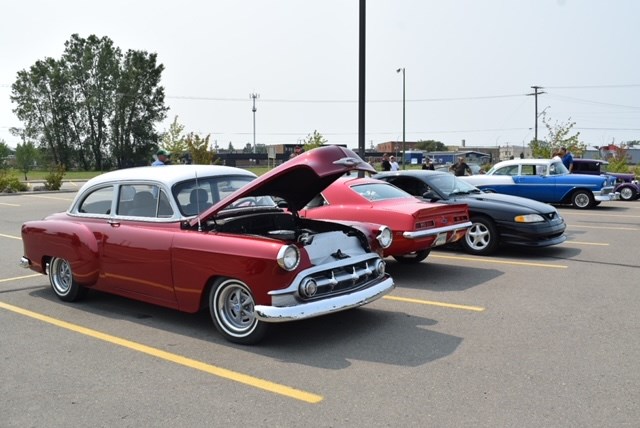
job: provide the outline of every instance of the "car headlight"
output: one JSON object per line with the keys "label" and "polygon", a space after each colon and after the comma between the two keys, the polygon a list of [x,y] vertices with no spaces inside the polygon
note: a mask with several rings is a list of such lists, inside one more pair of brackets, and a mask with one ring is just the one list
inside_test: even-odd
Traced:
{"label": "car headlight", "polygon": [[521,215],[514,217],[514,221],[518,223],[526,223],[539,222],[543,222],[544,218],[541,216],[537,214],[528,214],[526,215]]}
{"label": "car headlight", "polygon": [[391,244],[393,240],[393,236],[392,232],[390,228],[386,226],[381,226],[379,229],[379,233],[376,238],[378,241],[381,247],[385,249],[389,247]]}
{"label": "car headlight", "polygon": [[298,248],[294,245],[285,245],[287,246],[282,246],[278,252],[277,258],[277,262],[279,266],[285,270],[290,271],[296,269],[299,264],[300,260],[300,254]]}

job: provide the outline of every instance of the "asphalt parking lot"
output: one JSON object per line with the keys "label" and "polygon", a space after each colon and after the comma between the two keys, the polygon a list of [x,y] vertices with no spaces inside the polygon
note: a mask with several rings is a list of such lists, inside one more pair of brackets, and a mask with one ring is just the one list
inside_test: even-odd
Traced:
{"label": "asphalt parking lot", "polygon": [[189,315],[96,292],[80,303],[69,304],[58,301],[50,290],[47,278],[17,266],[22,253],[20,224],[66,208],[74,196],[73,192],[0,196],[0,380],[0,427],[137,426],[265,426],[602,427],[637,426],[640,415],[640,263],[637,250],[640,239],[640,201],[605,203],[591,211],[559,208],[568,225],[566,243],[539,250],[502,249],[493,257],[475,257],[450,249],[435,251],[417,266],[401,265],[389,258],[388,267],[398,286],[392,294],[360,309],[302,322],[280,325],[262,345],[250,347],[229,344],[218,335],[206,313]]}

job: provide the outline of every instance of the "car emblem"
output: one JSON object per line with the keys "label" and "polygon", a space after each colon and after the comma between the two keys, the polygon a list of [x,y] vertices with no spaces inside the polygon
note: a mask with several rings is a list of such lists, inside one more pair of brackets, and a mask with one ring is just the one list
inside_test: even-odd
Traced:
{"label": "car emblem", "polygon": [[443,224],[448,224],[448,219],[446,217],[442,217],[441,222]]}

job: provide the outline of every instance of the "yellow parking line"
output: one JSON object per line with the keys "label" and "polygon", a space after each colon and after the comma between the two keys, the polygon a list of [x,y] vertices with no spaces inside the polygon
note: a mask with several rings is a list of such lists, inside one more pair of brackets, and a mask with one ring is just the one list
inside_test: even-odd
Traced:
{"label": "yellow parking line", "polygon": [[576,225],[568,225],[568,227],[584,228],[593,229],[615,230],[619,230],[636,231],[640,230],[640,229],[636,228],[626,227],[614,227],[596,226]]}
{"label": "yellow parking line", "polygon": [[569,266],[564,265],[550,264],[512,261],[492,259],[492,258],[467,257],[453,256],[435,255],[431,254],[428,258],[437,258],[457,260],[461,260],[486,263],[504,264],[533,267],[539,267],[552,268],[565,269]]}
{"label": "yellow parking line", "polygon": [[450,308],[467,310],[480,312],[486,310],[483,307],[473,306],[454,304],[417,299],[392,296],[386,295],[388,296],[383,296],[383,299],[412,303],[436,306]]}
{"label": "yellow parking line", "polygon": [[37,273],[35,274],[28,275],[16,277],[1,279],[0,278],[0,283],[18,280],[30,278],[44,275]]}
{"label": "yellow parking line", "polygon": [[187,367],[208,373],[216,376],[287,397],[314,404],[323,400],[322,396],[300,390],[255,377],[205,363],[138,343],[60,320],[5,303],[0,301],[0,308],[60,327],[78,333],[100,340],[117,345]]}
{"label": "yellow parking line", "polygon": [[71,201],[74,199],[72,198],[65,198],[52,196],[42,195],[25,195],[25,196],[33,198],[50,199],[67,201]]}
{"label": "yellow parking line", "polygon": [[615,214],[604,214],[597,212],[599,213],[583,213],[571,212],[570,215],[594,216],[599,217],[623,217],[636,218],[640,218],[640,215],[635,215]]}
{"label": "yellow parking line", "polygon": [[8,238],[12,239],[21,240],[21,237],[15,236],[10,235],[0,234],[0,237]]}
{"label": "yellow parking line", "polygon": [[608,246],[611,244],[607,243],[596,243],[592,242],[576,241],[565,241],[565,243],[572,244],[585,245],[604,246]]}
{"label": "yellow parking line", "polygon": [[15,207],[19,207],[20,206],[19,204],[3,203],[0,202],[0,205]]}

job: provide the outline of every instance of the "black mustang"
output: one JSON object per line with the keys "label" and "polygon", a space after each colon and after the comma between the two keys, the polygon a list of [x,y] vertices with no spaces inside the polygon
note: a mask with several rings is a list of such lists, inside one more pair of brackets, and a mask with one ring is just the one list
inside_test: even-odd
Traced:
{"label": "black mustang", "polygon": [[386,181],[417,197],[430,201],[448,204],[455,203],[464,203],[468,204],[472,225],[468,230],[465,239],[461,241],[463,247],[469,254],[488,255],[494,252],[500,243],[531,247],[541,247],[559,244],[566,240],[564,233],[566,226],[564,220],[553,206],[526,198],[494,193],[485,192],[459,179],[452,174],[446,172],[422,170],[405,170],[375,174],[374,178]]}

